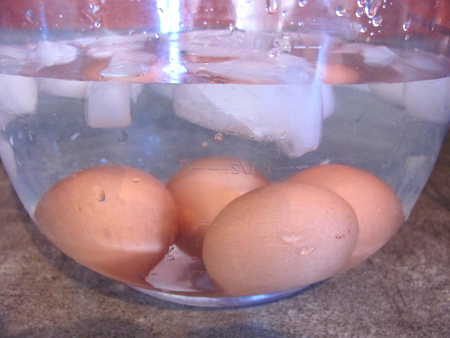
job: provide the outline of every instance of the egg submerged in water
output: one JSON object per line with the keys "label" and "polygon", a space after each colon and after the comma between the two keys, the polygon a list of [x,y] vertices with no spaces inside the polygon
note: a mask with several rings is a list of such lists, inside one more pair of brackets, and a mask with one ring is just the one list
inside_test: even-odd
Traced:
{"label": "egg submerged in water", "polygon": [[356,244],[359,229],[356,216],[352,208],[342,197],[330,190],[317,186],[305,184],[295,184],[283,182],[256,189],[234,200],[224,208],[214,220],[206,233],[203,248],[203,258],[207,271],[218,289],[227,295],[243,296],[274,293],[304,287],[333,276],[349,258]]}
{"label": "egg submerged in water", "polygon": [[34,219],[40,229],[54,245],[81,264],[97,272],[130,285],[145,287],[149,286],[145,279],[149,272],[164,256],[173,242],[177,231],[177,211],[172,197],[163,184],[151,175],[133,168],[121,166],[101,166],[76,173],[54,185],[40,200],[35,210]]}
{"label": "egg submerged in water", "polygon": [[210,224],[220,211],[229,203],[236,198],[252,190],[269,184],[262,174],[257,171],[251,163],[230,157],[206,157],[197,159],[183,167],[171,177],[167,185],[174,198],[178,208],[180,224],[179,233],[176,242],[181,249],[192,256],[201,257],[204,236]]}
{"label": "egg submerged in water", "polygon": [[357,244],[353,253],[340,272],[353,268],[378,251],[394,234],[405,220],[402,203],[393,190],[382,180],[370,173],[353,167],[342,165],[325,165],[310,168],[299,173],[290,178],[289,182],[293,183],[314,184],[331,190],[343,197],[350,204],[357,216],[360,230]]}

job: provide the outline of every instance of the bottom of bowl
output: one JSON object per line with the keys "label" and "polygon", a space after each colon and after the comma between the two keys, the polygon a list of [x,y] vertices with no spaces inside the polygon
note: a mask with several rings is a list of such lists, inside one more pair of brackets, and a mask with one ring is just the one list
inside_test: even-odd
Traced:
{"label": "bottom of bowl", "polygon": [[193,296],[179,295],[145,289],[133,286],[130,286],[134,289],[158,299],[170,302],[184,305],[204,307],[236,307],[261,304],[287,297],[309,288],[310,287],[304,287],[276,293],[251,296],[229,297],[209,297]]}

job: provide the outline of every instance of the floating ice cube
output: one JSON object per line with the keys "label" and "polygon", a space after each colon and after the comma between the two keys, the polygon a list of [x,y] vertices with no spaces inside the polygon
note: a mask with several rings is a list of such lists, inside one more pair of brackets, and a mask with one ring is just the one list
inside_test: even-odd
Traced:
{"label": "floating ice cube", "polygon": [[0,133],[0,154],[2,162],[7,171],[10,178],[13,183],[17,183],[17,168],[16,159],[14,153],[14,152],[10,143],[6,138],[6,134],[2,133],[1,135]]}
{"label": "floating ice cube", "polygon": [[85,116],[86,123],[93,128],[110,128],[125,127],[131,124],[130,91],[129,84],[122,82],[90,82],[87,89]]}
{"label": "floating ice cube", "polygon": [[373,66],[379,66],[384,67],[390,65],[394,60],[398,59],[398,55],[389,48],[385,46],[375,46],[366,44],[358,43],[347,43],[334,50],[333,53],[338,54],[360,54],[364,58],[364,62],[368,65]]}
{"label": "floating ice cube", "polygon": [[30,52],[30,48],[26,46],[16,46],[4,45],[0,45],[0,55],[15,59],[21,61],[25,60]]}
{"label": "floating ice cube", "polygon": [[51,95],[70,98],[79,99],[83,99],[86,97],[87,87],[88,83],[84,81],[73,81],[58,79],[42,78],[39,83],[39,87],[40,91]]}
{"label": "floating ice cube", "polygon": [[175,87],[173,100],[175,111],[178,116],[196,124],[219,132],[265,142],[272,142],[288,157],[294,158],[317,148],[320,139],[323,111],[322,85],[293,85],[289,86],[277,85],[266,85],[262,86],[248,85],[237,85],[231,84],[224,86],[213,84],[197,84],[193,85]]}
{"label": "floating ice cube", "polygon": [[117,78],[124,77],[135,77],[147,72],[157,60],[157,57],[153,54],[137,51],[121,51],[114,54],[111,59],[107,67],[101,70],[100,74],[105,77],[113,77]]}
{"label": "floating ice cube", "polygon": [[333,90],[331,85],[323,84],[322,83],[322,87],[323,107],[323,118],[326,118],[332,115],[334,111],[335,105],[334,95]]}
{"label": "floating ice cube", "polygon": [[310,74],[314,72],[314,68],[308,60],[298,57],[285,54],[282,54],[277,57],[260,59],[244,59],[215,63],[191,63],[186,64],[186,70],[190,73],[211,77],[220,77],[226,80],[241,83],[268,84],[301,84],[310,83],[312,78]]}
{"label": "floating ice cube", "polygon": [[36,111],[37,99],[37,81],[33,78],[11,75],[0,75],[0,112],[5,112],[14,115],[32,114]]}
{"label": "floating ice cube", "polygon": [[113,36],[106,39],[104,38],[97,41],[89,46],[86,54],[91,57],[96,59],[103,58],[108,58],[113,56],[119,53],[127,53],[140,50],[145,46],[145,40],[148,40],[148,38],[140,36],[138,39],[134,38],[134,39],[117,36]]}
{"label": "floating ice cube", "polygon": [[368,84],[373,94],[385,102],[395,107],[401,108],[405,108],[404,99],[404,83],[375,83],[373,84]]}
{"label": "floating ice cube", "polygon": [[46,41],[39,41],[35,50],[31,54],[31,55],[35,62],[47,67],[57,65],[67,64],[73,61],[77,58],[78,54],[78,49],[71,45],[58,42]]}
{"label": "floating ice cube", "polygon": [[134,103],[136,103],[140,94],[141,94],[144,84],[138,83],[130,83],[129,86],[131,102]]}
{"label": "floating ice cube", "polygon": [[446,104],[448,100],[447,97],[450,96],[450,78],[442,78],[433,80],[410,82],[404,83],[404,101],[407,113],[411,116],[437,123],[446,123],[450,121],[450,107]]}

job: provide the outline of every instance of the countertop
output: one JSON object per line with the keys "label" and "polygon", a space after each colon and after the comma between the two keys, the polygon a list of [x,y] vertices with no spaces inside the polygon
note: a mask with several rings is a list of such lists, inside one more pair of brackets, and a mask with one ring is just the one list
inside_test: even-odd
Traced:
{"label": "countertop", "polygon": [[213,309],[176,305],[152,298],[82,267],[53,247],[37,229],[23,208],[6,176],[4,169],[0,168],[0,338],[124,337],[257,337],[261,338],[278,337],[288,338],[295,337],[450,337],[450,137],[447,138],[436,166],[410,217],[396,235],[376,254],[360,266],[307,290],[284,299],[261,305],[238,308]]}

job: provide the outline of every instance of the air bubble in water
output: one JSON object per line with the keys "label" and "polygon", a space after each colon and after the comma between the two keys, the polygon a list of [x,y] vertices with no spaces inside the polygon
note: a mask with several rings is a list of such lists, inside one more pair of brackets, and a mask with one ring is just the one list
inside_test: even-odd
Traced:
{"label": "air bubble in water", "polygon": [[373,0],[366,4],[365,11],[368,18],[373,18],[377,13],[378,9],[380,6],[382,2],[381,0]]}
{"label": "air bubble in water", "polygon": [[336,15],[339,16],[343,16],[345,14],[346,10],[344,6],[343,5],[339,5],[338,7],[337,5],[336,11]]}
{"label": "air bubble in water", "polygon": [[288,15],[288,12],[287,11],[283,11],[282,13],[282,17],[283,15],[284,17]]}
{"label": "air bubble in water", "polygon": [[95,22],[94,23],[94,27],[96,28],[100,28],[101,27],[101,23],[97,21]]}
{"label": "air bubble in water", "polygon": [[361,17],[364,15],[364,9],[360,8],[358,9],[357,9],[355,13],[356,17],[360,18]]}
{"label": "air bubble in water", "polygon": [[365,33],[367,31],[367,27],[363,26],[362,27],[361,25],[360,30],[361,33]]}
{"label": "air bubble in water", "polygon": [[277,0],[267,0],[266,9],[269,14],[276,14],[278,9],[278,5]]}
{"label": "air bubble in water", "polygon": [[402,27],[405,32],[408,31],[411,25],[411,19],[409,19],[403,23]]}
{"label": "air bubble in water", "polygon": [[361,8],[364,8],[366,4],[366,0],[357,0],[357,6]]}
{"label": "air bubble in water", "polygon": [[372,23],[374,27],[379,27],[382,23],[383,19],[381,15],[378,15],[374,17]]}
{"label": "air bubble in water", "polygon": [[27,11],[25,16],[28,21],[30,22],[34,22],[34,14],[32,10],[29,10]]}
{"label": "air bubble in water", "polygon": [[223,139],[223,134],[219,133],[215,134],[215,140],[218,141],[222,141]]}
{"label": "air bubble in water", "polygon": [[298,3],[299,6],[301,7],[305,7],[307,5],[308,1],[309,0],[300,0]]}

